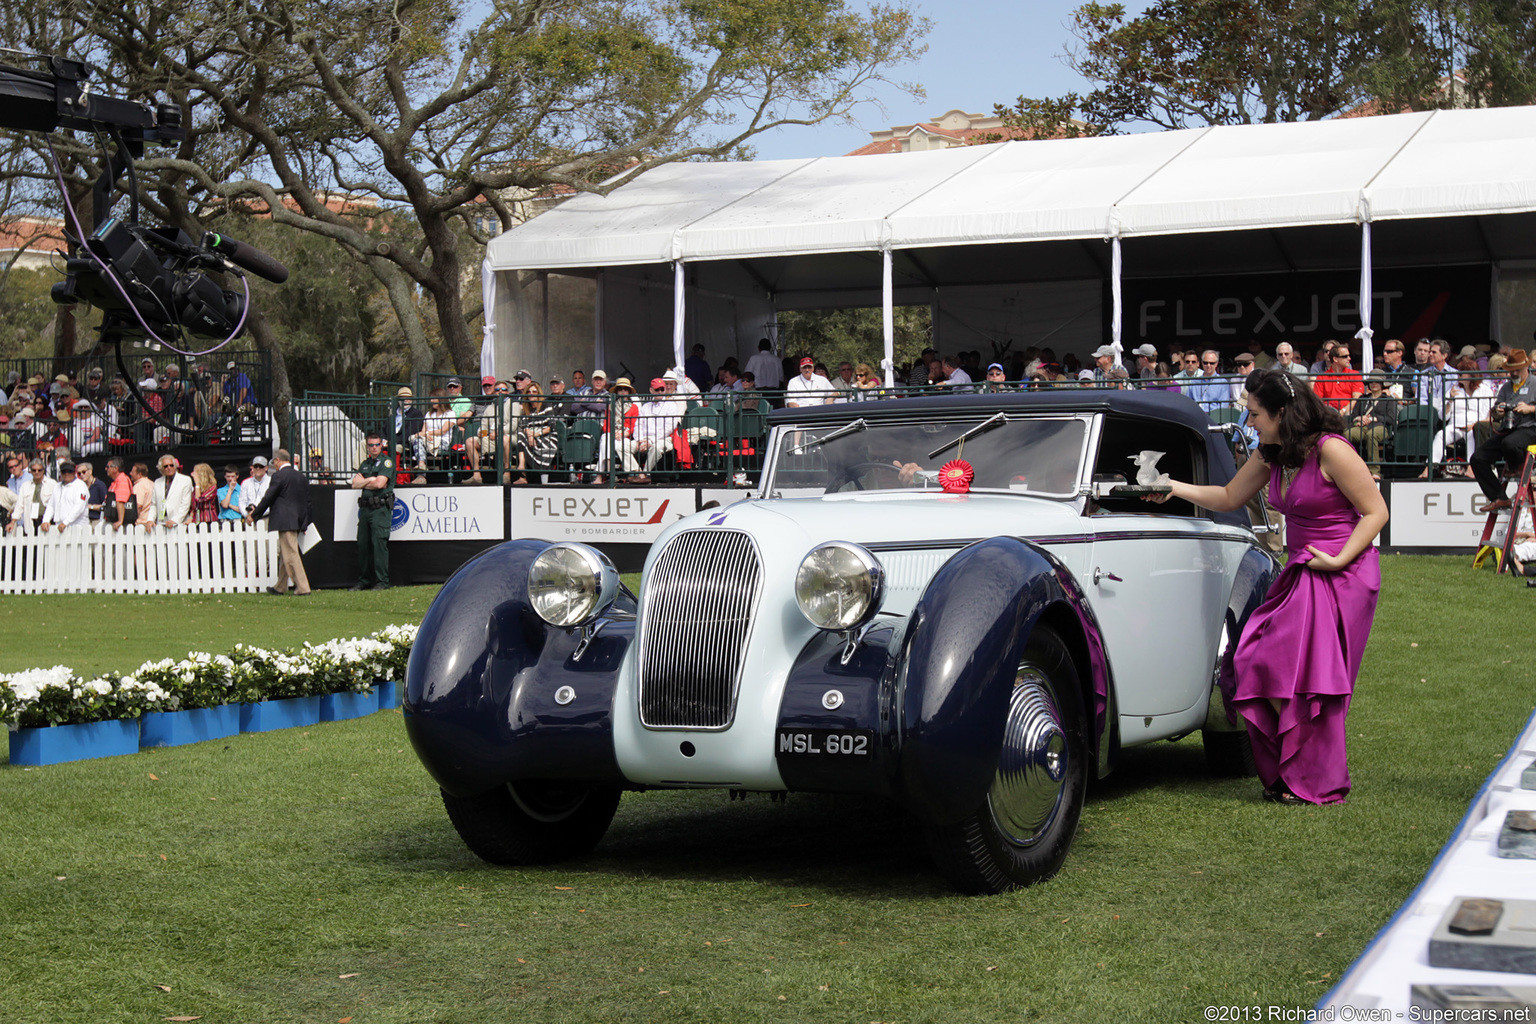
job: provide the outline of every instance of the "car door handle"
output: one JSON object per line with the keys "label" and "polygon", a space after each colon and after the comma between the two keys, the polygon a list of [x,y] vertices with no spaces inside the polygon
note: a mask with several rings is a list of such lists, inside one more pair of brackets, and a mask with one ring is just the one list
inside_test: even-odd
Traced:
{"label": "car door handle", "polygon": [[1118,582],[1123,582],[1122,578],[1115,574],[1096,566],[1093,573],[1093,582],[1096,586],[1101,580],[1106,578],[1111,581]]}

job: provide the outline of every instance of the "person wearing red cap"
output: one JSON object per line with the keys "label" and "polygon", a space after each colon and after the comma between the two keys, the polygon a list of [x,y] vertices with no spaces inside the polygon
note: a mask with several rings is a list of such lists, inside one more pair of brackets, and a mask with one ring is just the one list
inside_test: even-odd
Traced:
{"label": "person wearing red cap", "polygon": [[811,356],[803,356],[799,361],[799,374],[786,385],[786,407],[814,406],[832,403],[837,393],[829,379],[815,373],[815,362]]}
{"label": "person wearing red cap", "polygon": [[[642,404],[632,428],[632,436],[619,440],[618,450],[631,483],[649,483],[651,472],[661,457],[673,449],[672,434],[680,422],[683,408],[668,391],[668,381],[660,376],[649,381],[652,401]],[[640,474],[636,455],[645,455],[644,473]]]}
{"label": "person wearing red cap", "polygon": [[481,377],[482,394],[474,404],[475,418],[479,421],[477,426],[472,425],[469,420],[462,421],[466,431],[466,451],[471,470],[470,483],[482,484],[480,459],[494,457],[496,442],[496,427],[494,422],[497,385],[497,377],[488,374]]}

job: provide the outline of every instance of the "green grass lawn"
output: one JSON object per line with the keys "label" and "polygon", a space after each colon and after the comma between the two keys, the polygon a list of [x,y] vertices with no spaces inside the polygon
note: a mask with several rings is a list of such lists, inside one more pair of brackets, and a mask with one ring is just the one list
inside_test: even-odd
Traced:
{"label": "green grass lawn", "polygon": [[[896,809],[861,799],[792,795],[784,805],[708,792],[628,794],[597,853],[577,863],[521,871],[489,867],[464,850],[406,740],[399,714],[42,769],[0,767],[0,1015],[9,1022],[148,1021],[199,1015],[206,1022],[626,1021],[741,1022],[1201,1021],[1206,1004],[1313,1005],[1407,896],[1534,707],[1520,630],[1536,594],[1459,559],[1394,556],[1383,560],[1386,586],[1349,723],[1354,794],[1344,807],[1299,810],[1260,803],[1256,781],[1206,778],[1197,737],[1131,752],[1117,774],[1093,788],[1073,854],[1053,882],[997,898],[956,897],[933,872],[913,827]],[[32,598],[6,600],[7,668],[74,660],[51,652],[61,632],[71,646],[112,669],[193,647],[356,634],[419,615],[431,591],[403,589],[381,594],[325,594],[303,602],[225,598],[223,627],[200,621],[218,599]]]}
{"label": "green grass lawn", "polygon": [[0,635],[10,639],[0,645],[0,673],[63,664],[85,677],[108,671],[131,671],[147,660],[184,656],[188,651],[227,653],[239,642],[275,649],[345,637],[366,636],[389,624],[419,623],[439,588],[435,585],[353,593],[345,590],[318,590],[304,598],[257,594],[230,594],[138,596],[91,594],[11,597],[0,600]]}

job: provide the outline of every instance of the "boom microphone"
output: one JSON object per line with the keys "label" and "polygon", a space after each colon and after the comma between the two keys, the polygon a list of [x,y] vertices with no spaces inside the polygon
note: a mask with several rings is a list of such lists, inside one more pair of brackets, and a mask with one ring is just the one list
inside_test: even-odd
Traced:
{"label": "boom microphone", "polygon": [[285,282],[289,273],[286,267],[271,257],[249,245],[217,233],[206,232],[203,239],[204,246],[218,253],[231,263],[273,283],[280,284]]}

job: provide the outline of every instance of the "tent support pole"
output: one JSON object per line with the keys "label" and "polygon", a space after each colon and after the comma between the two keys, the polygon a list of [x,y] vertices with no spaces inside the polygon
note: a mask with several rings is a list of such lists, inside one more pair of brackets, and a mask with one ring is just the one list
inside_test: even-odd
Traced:
{"label": "tent support pole", "polygon": [[539,374],[543,376],[553,369],[549,364],[550,315],[550,299],[549,292],[550,286],[549,273],[541,271],[539,277],[541,288],[541,344],[539,358],[540,369]]}
{"label": "tent support pole", "polygon": [[1373,287],[1371,222],[1367,219],[1362,222],[1362,246],[1358,304],[1361,326],[1355,337],[1361,341],[1361,372],[1368,374],[1373,370],[1373,354],[1372,303]]}
{"label": "tent support pole", "polygon": [[596,273],[594,304],[594,354],[593,365],[600,368],[606,364],[605,324],[605,272],[600,270]]}
{"label": "tent support pole", "polygon": [[483,336],[480,360],[481,375],[496,375],[495,364],[495,308],[497,293],[496,271],[492,267],[488,256],[482,263]]}
{"label": "tent support pole", "polygon": [[684,366],[685,322],[685,275],[683,260],[674,260],[674,308],[673,341],[674,366],[680,369]]}
{"label": "tent support pole", "polygon": [[1490,338],[1502,344],[1502,322],[1500,297],[1501,263],[1496,259],[1490,261]]}
{"label": "tent support pole", "polygon": [[882,322],[884,355],[883,364],[885,384],[889,389],[895,387],[894,370],[894,331],[893,252],[887,248],[882,251]]}
{"label": "tent support pole", "polygon": [[1116,235],[1111,238],[1112,248],[1111,271],[1112,305],[1111,340],[1110,344],[1114,351],[1112,364],[1117,367],[1122,366],[1123,345],[1122,341],[1123,319],[1122,268],[1122,252],[1120,236]]}

